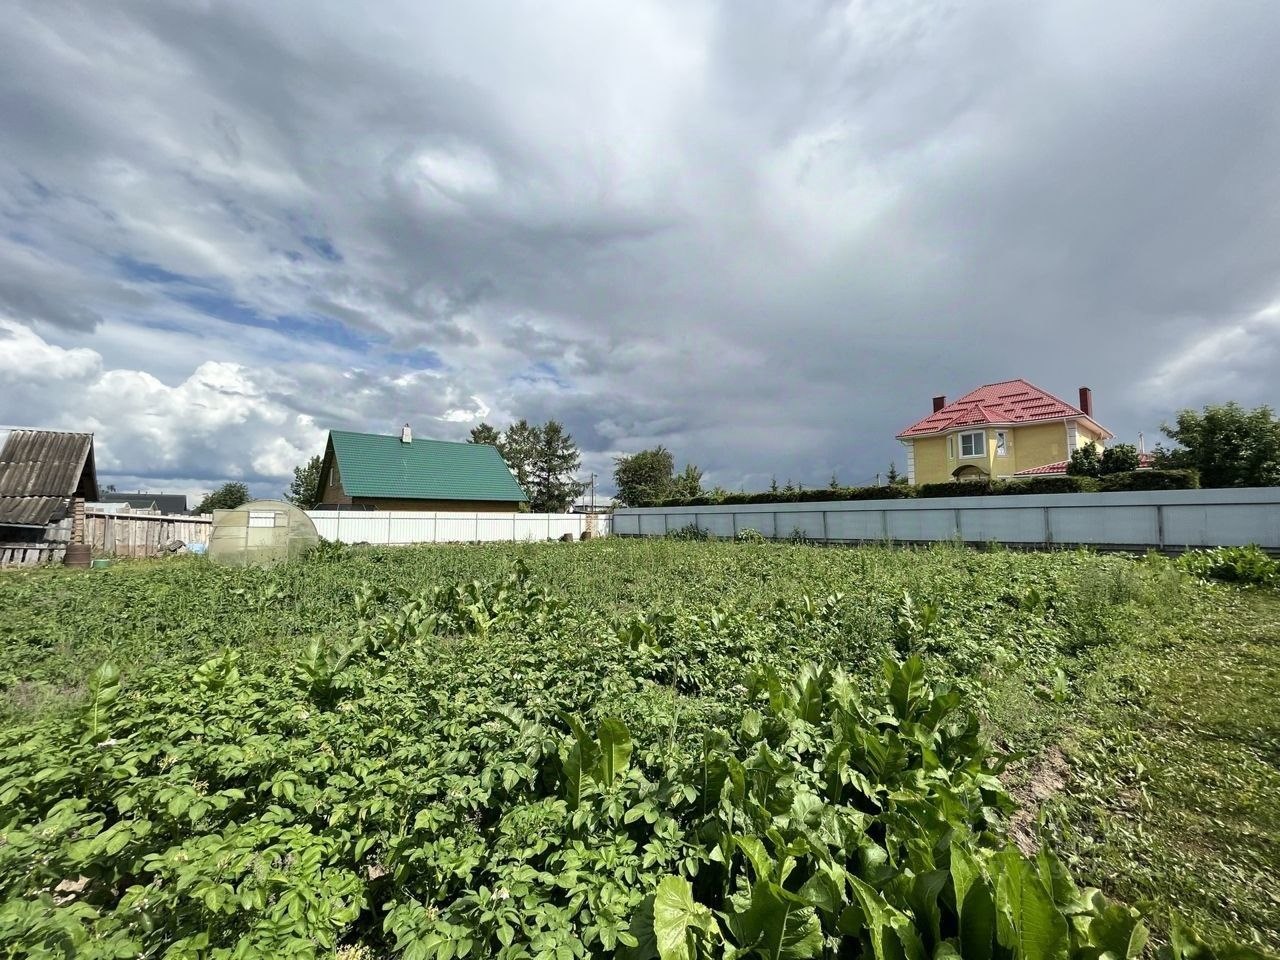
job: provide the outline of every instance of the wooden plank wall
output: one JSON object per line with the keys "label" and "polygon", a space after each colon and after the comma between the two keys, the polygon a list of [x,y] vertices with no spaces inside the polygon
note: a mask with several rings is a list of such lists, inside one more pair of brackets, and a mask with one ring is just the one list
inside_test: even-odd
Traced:
{"label": "wooden plank wall", "polygon": [[28,542],[0,542],[0,567],[19,566],[30,566],[42,563],[58,563],[62,561],[66,545],[72,534],[74,518],[69,516],[60,521],[48,525],[42,533],[35,531]]}
{"label": "wooden plank wall", "polygon": [[[212,522],[212,516],[177,516],[130,514],[112,514],[87,512],[82,515],[84,542],[89,544],[95,556],[130,557],[155,557],[169,554],[165,546],[174,540],[190,543],[208,544]],[[71,539],[76,518],[70,516],[46,528],[43,538],[34,537],[26,543],[0,543],[0,567],[33,565],[43,563],[60,563],[65,553],[66,543]]]}
{"label": "wooden plank wall", "polygon": [[188,544],[195,543],[208,544],[212,522],[211,517],[88,513],[86,517],[85,542],[90,545],[95,555],[126,557],[153,557],[167,554],[166,545],[175,540]]}

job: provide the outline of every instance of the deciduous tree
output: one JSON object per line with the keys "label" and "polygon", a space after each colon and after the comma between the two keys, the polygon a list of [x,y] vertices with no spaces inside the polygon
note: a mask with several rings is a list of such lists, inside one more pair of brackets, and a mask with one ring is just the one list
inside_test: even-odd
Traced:
{"label": "deciduous tree", "polygon": [[652,449],[642,450],[632,455],[615,458],[614,480],[617,490],[616,499],[627,506],[640,506],[666,497],[672,483],[674,470],[674,458],[666,448],[660,445]]}
{"label": "deciduous tree", "polygon": [[1084,446],[1072,451],[1066,469],[1067,474],[1071,476],[1096,477],[1100,475],[1101,469],[1101,459],[1096,443],[1091,441]]}
{"label": "deciduous tree", "polygon": [[249,502],[251,498],[246,484],[236,481],[231,481],[223,484],[205,496],[196,507],[195,514],[201,514],[210,513],[218,509],[233,509]]}
{"label": "deciduous tree", "polygon": [[321,491],[319,485],[322,460],[321,455],[315,455],[304,465],[294,467],[294,475],[289,491],[284,495],[287,501],[305,510],[313,509],[320,501]]}
{"label": "deciduous tree", "polygon": [[1108,447],[1102,452],[1099,467],[1100,475],[1105,475],[1136,470],[1140,467],[1140,458],[1136,447],[1132,444],[1119,443]]}
{"label": "deciduous tree", "polygon": [[702,470],[693,464],[686,464],[683,470],[671,479],[668,496],[678,498],[691,499],[702,495]]}
{"label": "deciduous tree", "polygon": [[1174,425],[1163,424],[1162,432],[1178,446],[1172,449],[1156,448],[1157,466],[1197,469],[1202,487],[1236,487],[1280,485],[1280,420],[1267,405],[1249,411],[1233,401],[1225,404],[1205,406],[1202,412],[1187,408],[1179,412]]}

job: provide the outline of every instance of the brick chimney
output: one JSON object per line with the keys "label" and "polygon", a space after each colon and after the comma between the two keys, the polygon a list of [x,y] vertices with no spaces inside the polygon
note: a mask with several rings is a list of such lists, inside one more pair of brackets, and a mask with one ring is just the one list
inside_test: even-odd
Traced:
{"label": "brick chimney", "polygon": [[1092,400],[1092,393],[1089,387],[1083,386],[1079,388],[1079,409],[1087,416],[1092,417],[1093,413]]}
{"label": "brick chimney", "polygon": [[932,403],[933,405],[933,412],[936,413],[943,409],[946,405],[946,399],[945,395],[933,397]]}
{"label": "brick chimney", "polygon": [[409,424],[405,423],[402,429],[400,441],[407,444],[412,442],[412,432]]}

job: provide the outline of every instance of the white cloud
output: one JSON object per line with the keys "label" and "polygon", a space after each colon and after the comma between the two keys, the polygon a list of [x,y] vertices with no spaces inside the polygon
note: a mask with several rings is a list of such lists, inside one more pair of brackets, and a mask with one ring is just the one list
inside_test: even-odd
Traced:
{"label": "white cloud", "polygon": [[809,483],[868,478],[901,452],[891,437],[926,410],[929,396],[1015,375],[1062,393],[1088,381],[1108,427],[1130,436],[1199,396],[1275,399],[1261,363],[1275,361],[1275,330],[1252,315],[1274,296],[1280,268],[1280,131],[1263,105],[1280,100],[1280,24],[1266,2],[1169,11],[1159,25],[1101,3],[795,3],[749,7],[719,2],[386,4],[58,4],[19,0],[0,35],[0,114],[6,133],[0,175],[0,421],[18,416],[60,427],[97,423],[114,469],[176,483],[242,476],[275,486],[330,426],[393,431],[407,419],[458,439],[474,421],[557,417],[584,443],[588,467],[607,472],[610,454],[661,441],[728,486],[774,474]]}

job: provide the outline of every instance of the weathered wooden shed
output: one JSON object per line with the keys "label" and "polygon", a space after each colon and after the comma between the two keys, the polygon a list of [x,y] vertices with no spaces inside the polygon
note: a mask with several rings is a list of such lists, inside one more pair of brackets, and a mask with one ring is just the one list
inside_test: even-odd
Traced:
{"label": "weathered wooden shed", "polygon": [[9,434],[0,453],[0,566],[22,565],[61,560],[68,543],[84,543],[84,501],[99,499],[92,434],[39,430],[13,430]]}

